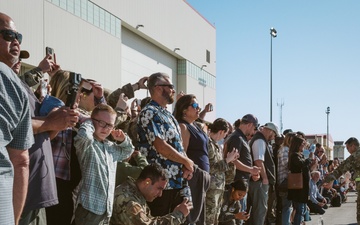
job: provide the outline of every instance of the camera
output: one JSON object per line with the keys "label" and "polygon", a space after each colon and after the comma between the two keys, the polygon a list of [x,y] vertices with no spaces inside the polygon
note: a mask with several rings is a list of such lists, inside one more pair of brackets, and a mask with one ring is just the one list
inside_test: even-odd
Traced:
{"label": "camera", "polygon": [[70,107],[72,110],[74,107],[74,103],[75,105],[78,90],[82,79],[80,74],[74,72],[70,72],[69,82],[70,84],[67,94],[66,106]]}

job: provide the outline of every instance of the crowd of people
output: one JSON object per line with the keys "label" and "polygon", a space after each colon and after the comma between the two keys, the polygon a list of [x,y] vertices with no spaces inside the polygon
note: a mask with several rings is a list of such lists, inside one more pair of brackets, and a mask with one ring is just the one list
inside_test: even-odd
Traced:
{"label": "crowd of people", "polygon": [[[324,147],[317,143],[309,144],[302,132],[294,132],[288,129],[282,135],[274,122],[268,122],[261,125],[254,114],[246,114],[232,124],[222,117],[210,122],[206,120],[206,114],[211,113],[213,105],[209,102],[202,111],[195,95],[181,92],[177,94],[169,76],[160,72],[142,78],[134,84],[127,84],[114,91],[107,90],[98,81],[82,78],[80,84],[73,84],[74,74],[61,68],[49,53],[35,68],[20,75],[21,61],[29,57],[29,53],[20,49],[22,36],[16,29],[14,21],[6,14],[0,12],[0,144],[0,224],[20,225],[47,224],[75,225],[166,224],[228,225],[243,224],[257,225],[272,224],[303,224],[306,212],[323,214],[330,203],[334,207],[336,198],[346,202],[346,195],[352,177],[358,182],[359,141],[352,137],[344,144],[352,155],[341,164],[338,159],[328,160],[324,152]],[[286,182],[289,173],[302,173],[303,189],[289,189]],[[147,89],[151,96],[140,100],[135,97],[135,92],[140,89]],[[166,107],[174,103],[173,113]],[[44,73],[48,73],[49,81],[43,78]],[[309,154],[305,155],[303,150],[308,150]]]}

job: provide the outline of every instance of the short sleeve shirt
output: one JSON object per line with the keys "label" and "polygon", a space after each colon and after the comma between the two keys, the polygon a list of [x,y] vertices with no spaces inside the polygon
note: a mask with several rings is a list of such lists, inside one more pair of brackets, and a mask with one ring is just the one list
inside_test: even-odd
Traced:
{"label": "short sleeve shirt", "polygon": [[181,154],[185,154],[182,141],[179,124],[171,113],[154,101],[151,101],[140,113],[137,124],[138,128],[139,142],[139,148],[141,153],[147,156],[148,163],[157,163],[163,167],[169,180],[166,189],[178,189],[182,187],[182,164],[170,160],[161,155],[155,148],[153,144],[155,137],[157,137],[164,140]]}
{"label": "short sleeve shirt", "polygon": [[21,82],[15,73],[5,64],[0,62],[0,77],[1,75],[0,84],[0,149],[7,146],[16,149],[26,149],[30,148],[34,141],[31,123],[30,109],[27,94],[23,88]]}
{"label": "short sleeve shirt", "polygon": [[6,147],[10,147],[14,149],[22,150],[29,149],[34,142],[31,122],[29,102],[26,92],[22,87],[21,82],[17,76],[8,66],[1,62],[0,63],[0,213],[0,224],[14,224],[14,218],[12,206],[13,196],[13,178],[14,174],[11,162]]}
{"label": "short sleeve shirt", "polygon": [[263,140],[259,139],[255,140],[252,146],[253,156],[254,161],[258,160],[265,161],[265,154],[267,145],[266,144]]}

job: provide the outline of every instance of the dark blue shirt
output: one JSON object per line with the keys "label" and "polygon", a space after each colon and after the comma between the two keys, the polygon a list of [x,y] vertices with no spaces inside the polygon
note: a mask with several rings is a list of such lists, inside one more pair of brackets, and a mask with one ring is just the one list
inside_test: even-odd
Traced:
{"label": "dark blue shirt", "polygon": [[208,137],[202,129],[194,122],[193,125],[192,125],[187,122],[183,120],[180,120],[179,123],[183,123],[186,126],[190,133],[190,138],[187,150],[187,154],[189,158],[203,170],[210,172],[210,165],[208,153],[208,141],[209,143]]}

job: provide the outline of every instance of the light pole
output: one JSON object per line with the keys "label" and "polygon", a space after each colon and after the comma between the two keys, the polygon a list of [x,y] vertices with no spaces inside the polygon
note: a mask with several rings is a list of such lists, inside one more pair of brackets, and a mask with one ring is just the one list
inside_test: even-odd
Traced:
{"label": "light pole", "polygon": [[271,38],[270,47],[270,122],[272,122],[272,39],[276,37],[277,37],[277,32],[275,28],[271,27],[270,30],[270,40]]}
{"label": "light pole", "polygon": [[327,115],[327,149],[330,150],[329,145],[329,121],[330,107],[327,107],[327,110],[325,112]]}

